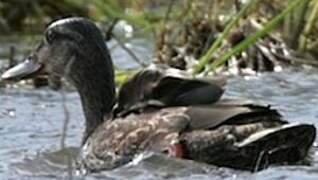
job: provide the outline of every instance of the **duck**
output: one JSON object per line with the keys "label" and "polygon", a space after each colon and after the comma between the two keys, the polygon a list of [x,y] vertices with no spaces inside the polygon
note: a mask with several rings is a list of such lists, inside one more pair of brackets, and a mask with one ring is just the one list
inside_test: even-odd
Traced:
{"label": "duck", "polygon": [[114,81],[114,69],[111,56],[101,32],[91,20],[81,17],[70,17],[52,22],[45,31],[43,40],[29,57],[25,61],[3,73],[0,79],[10,81],[34,77],[45,73],[56,77],[60,77],[71,83],[79,93],[85,120],[85,128],[82,140],[81,148],[77,162],[77,168],[87,173],[115,169],[130,162],[137,156],[145,152],[161,153],[174,158],[181,158],[219,166],[252,171],[257,171],[273,165],[293,164],[306,161],[310,155],[310,150],[316,137],[316,129],[314,125],[302,123],[290,123],[284,119],[280,113],[269,105],[259,105],[249,101],[223,98],[224,84],[209,78],[197,78],[182,71],[163,66],[146,68],[138,72],[125,82],[117,92]]}

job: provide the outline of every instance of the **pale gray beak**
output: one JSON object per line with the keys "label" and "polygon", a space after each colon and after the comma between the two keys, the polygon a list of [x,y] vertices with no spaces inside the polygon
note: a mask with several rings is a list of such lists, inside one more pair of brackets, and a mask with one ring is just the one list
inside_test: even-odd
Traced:
{"label": "pale gray beak", "polygon": [[42,67],[42,64],[38,63],[36,60],[31,57],[29,57],[23,62],[11,68],[4,72],[1,76],[1,80],[18,80],[28,78],[31,76],[36,74],[41,71]]}

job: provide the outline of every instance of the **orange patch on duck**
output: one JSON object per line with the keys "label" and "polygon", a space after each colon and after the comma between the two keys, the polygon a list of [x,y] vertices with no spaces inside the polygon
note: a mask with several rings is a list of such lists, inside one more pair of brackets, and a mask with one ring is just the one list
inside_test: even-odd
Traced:
{"label": "orange patch on duck", "polygon": [[185,154],[186,150],[184,145],[179,142],[178,143],[174,143],[169,146],[167,150],[167,154],[171,157],[181,158],[185,157]]}

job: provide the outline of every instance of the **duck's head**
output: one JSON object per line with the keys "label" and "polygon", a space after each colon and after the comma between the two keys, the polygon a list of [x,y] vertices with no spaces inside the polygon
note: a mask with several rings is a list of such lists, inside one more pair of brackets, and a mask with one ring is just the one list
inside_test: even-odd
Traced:
{"label": "duck's head", "polygon": [[80,95],[86,119],[86,128],[83,143],[86,139],[103,120],[103,115],[110,113],[115,101],[115,91],[113,67],[110,55],[99,29],[90,21],[84,18],[65,18],[67,19],[58,20],[52,23],[45,31],[44,39],[32,55],[28,59],[5,72],[1,77],[2,80],[16,80],[28,78],[40,74],[46,73],[53,76],[60,77],[64,77],[76,87]]}
{"label": "duck's head", "polygon": [[82,76],[93,76],[97,75],[103,70],[104,75],[113,78],[113,68],[110,56],[100,31],[98,29],[92,22],[84,18],[65,18],[67,19],[58,20],[49,25],[49,26],[45,31],[44,38],[33,54],[23,62],[5,72],[1,77],[4,80],[11,80],[24,79],[42,73],[47,73],[56,76],[66,77],[69,80],[76,85],[83,80]]}

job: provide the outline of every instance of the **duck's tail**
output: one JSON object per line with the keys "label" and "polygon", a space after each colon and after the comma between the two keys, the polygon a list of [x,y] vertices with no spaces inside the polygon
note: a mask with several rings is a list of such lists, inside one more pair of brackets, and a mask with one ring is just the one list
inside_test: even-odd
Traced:
{"label": "duck's tail", "polygon": [[[287,124],[277,127],[260,129],[255,126],[262,127],[254,123],[255,128],[246,127],[249,125],[242,125],[229,128],[220,128],[210,131],[192,132],[185,134],[181,141],[183,144],[185,151],[184,157],[191,159],[210,163],[215,165],[257,171],[274,164],[280,165],[285,164],[296,164],[300,162],[304,163],[304,160],[308,159],[308,153],[316,137],[316,129],[313,125],[303,124]],[[242,131],[242,129],[249,128],[248,131],[255,131],[244,138],[246,131]]]}

